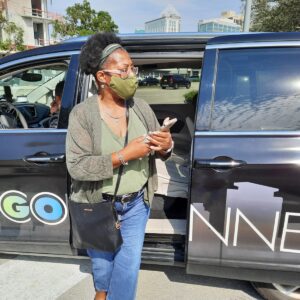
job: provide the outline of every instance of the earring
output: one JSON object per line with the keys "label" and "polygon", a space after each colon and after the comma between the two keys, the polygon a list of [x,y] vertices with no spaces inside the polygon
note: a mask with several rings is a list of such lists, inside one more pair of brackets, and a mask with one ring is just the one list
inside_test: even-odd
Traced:
{"label": "earring", "polygon": [[101,89],[104,89],[105,87],[104,83],[103,85],[102,83],[100,86]]}

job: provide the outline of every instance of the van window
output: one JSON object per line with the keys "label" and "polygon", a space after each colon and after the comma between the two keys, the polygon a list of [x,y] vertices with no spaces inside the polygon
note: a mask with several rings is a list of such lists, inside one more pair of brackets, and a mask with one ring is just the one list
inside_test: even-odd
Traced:
{"label": "van window", "polygon": [[197,59],[165,59],[163,60],[158,57],[147,61],[140,59],[133,59],[135,65],[137,65],[139,69],[138,78],[139,83],[136,95],[137,98],[142,98],[150,104],[183,104],[196,102],[196,97],[199,87],[201,68],[201,62]]}
{"label": "van window", "polygon": [[[151,105],[184,104],[191,104],[196,105],[201,71],[201,62],[197,59],[188,59],[184,60],[174,59],[162,60],[159,56],[151,59],[138,59],[133,57],[133,62],[138,68],[138,87],[135,96],[137,98],[141,98]],[[97,93],[97,84],[93,76],[89,76],[88,85],[88,96],[91,96]]]}
{"label": "van window", "polygon": [[212,130],[236,131],[259,130],[300,130],[300,52],[299,48],[262,48],[257,49],[221,50],[219,53],[215,88],[214,107],[212,115]]}
{"label": "van window", "polygon": [[64,85],[64,81],[68,68],[67,62],[59,62],[55,63],[38,65],[33,66],[11,71],[5,74],[0,77],[0,129],[7,129],[22,128],[24,124],[21,123],[18,114],[22,114],[27,122],[28,128],[56,128],[58,123],[58,118]]}

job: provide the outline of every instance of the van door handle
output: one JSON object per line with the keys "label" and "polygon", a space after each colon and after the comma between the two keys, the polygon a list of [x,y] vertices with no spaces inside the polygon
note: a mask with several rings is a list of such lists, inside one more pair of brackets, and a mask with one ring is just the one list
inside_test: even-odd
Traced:
{"label": "van door handle", "polygon": [[65,162],[65,154],[49,154],[44,152],[40,152],[33,155],[26,156],[25,155],[24,160],[31,163],[43,164],[48,163],[61,163]]}
{"label": "van door handle", "polygon": [[247,164],[245,161],[241,160],[236,160],[232,159],[228,161],[224,161],[211,159],[198,159],[200,160],[195,160],[194,167],[198,169],[199,168],[206,168],[225,169],[230,169],[234,168],[241,167]]}

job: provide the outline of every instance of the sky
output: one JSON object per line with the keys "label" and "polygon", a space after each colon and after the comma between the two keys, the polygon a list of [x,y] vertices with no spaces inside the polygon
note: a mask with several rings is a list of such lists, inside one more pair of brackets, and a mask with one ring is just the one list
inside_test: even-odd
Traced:
{"label": "sky", "polygon": [[[162,11],[170,4],[178,11],[181,16],[181,32],[190,32],[197,31],[197,24],[200,19],[218,18],[222,11],[233,10],[240,13],[242,6],[242,0],[90,0],[91,7],[97,11],[103,10],[109,12],[115,22],[119,27],[119,33],[131,33],[135,31],[135,29],[143,29],[145,21],[149,21],[160,17]],[[47,10],[64,15],[66,8],[82,1],[78,0],[51,0]]]}

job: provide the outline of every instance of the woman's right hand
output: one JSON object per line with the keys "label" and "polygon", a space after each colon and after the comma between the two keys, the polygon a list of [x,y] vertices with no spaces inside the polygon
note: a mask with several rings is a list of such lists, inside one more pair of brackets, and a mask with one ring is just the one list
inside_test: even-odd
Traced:
{"label": "woman's right hand", "polygon": [[146,144],[145,141],[145,136],[141,136],[130,141],[127,146],[120,151],[124,157],[125,160],[132,160],[144,157],[148,155],[151,151],[150,147],[149,146],[149,142],[148,140]]}

